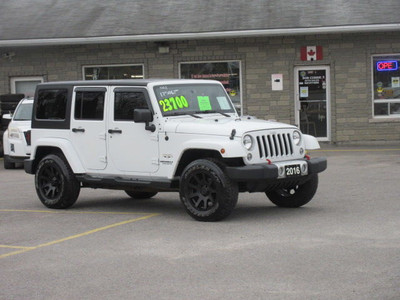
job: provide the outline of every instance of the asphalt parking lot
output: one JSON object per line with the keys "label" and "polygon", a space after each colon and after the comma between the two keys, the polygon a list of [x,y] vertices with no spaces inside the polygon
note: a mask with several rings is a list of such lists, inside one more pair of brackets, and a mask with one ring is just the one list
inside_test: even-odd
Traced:
{"label": "asphalt parking lot", "polygon": [[69,210],[51,210],[44,207],[37,198],[33,184],[33,176],[24,173],[22,169],[4,170],[1,160],[0,175],[0,299],[400,299],[400,145],[379,147],[326,147],[310,155],[328,157],[328,169],[320,175],[320,187],[314,199],[305,207],[297,209],[276,208],[263,194],[241,194],[236,209],[228,219],[215,223],[203,223],[192,220],[185,212],[176,193],[161,193],[151,200],[132,200],[121,191],[95,190],[83,189],[76,204]]}

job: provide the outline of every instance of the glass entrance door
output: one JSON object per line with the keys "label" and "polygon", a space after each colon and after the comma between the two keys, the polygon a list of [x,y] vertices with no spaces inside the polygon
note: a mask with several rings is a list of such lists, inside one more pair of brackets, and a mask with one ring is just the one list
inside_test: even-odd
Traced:
{"label": "glass entrance door", "polygon": [[330,89],[329,66],[318,66],[316,67],[299,67],[295,68],[296,88],[295,103],[296,101],[296,123],[303,133],[317,137],[321,141],[330,141]]}

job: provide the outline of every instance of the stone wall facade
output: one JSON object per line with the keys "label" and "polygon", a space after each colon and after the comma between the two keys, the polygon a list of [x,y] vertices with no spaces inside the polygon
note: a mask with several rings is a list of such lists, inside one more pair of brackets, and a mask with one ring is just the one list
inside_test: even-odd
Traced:
{"label": "stone wall facade", "polygon": [[[372,55],[381,54],[400,54],[400,32],[387,32],[382,33],[343,34],[273,37],[218,39],[178,41],[168,42],[170,49],[168,54],[159,54],[157,43],[150,42],[136,43],[73,45],[63,46],[27,47],[0,49],[2,52],[13,51],[16,55],[9,59],[1,58],[0,63],[0,94],[10,93],[11,78],[22,76],[43,76],[45,81],[76,80],[83,79],[83,65],[143,64],[145,78],[179,78],[179,63],[186,62],[223,61],[232,60],[241,62],[242,105],[244,113],[265,119],[274,119],[295,125],[295,79],[294,68],[298,66],[329,66],[331,83],[330,108],[331,117],[330,121],[331,135],[330,142],[342,144],[375,142],[380,143],[400,143],[400,118],[378,119],[373,117],[372,86]],[[323,47],[323,59],[318,61],[300,61],[300,52],[301,46],[319,45]],[[283,74],[283,91],[271,91],[271,74]]]}

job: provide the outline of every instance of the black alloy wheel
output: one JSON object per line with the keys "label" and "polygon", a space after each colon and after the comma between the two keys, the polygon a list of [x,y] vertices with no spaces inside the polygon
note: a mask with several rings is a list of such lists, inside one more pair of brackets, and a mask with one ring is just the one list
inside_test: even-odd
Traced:
{"label": "black alloy wheel", "polygon": [[187,212],[195,219],[201,221],[216,221],[221,220],[229,215],[236,205],[238,197],[238,186],[224,173],[222,164],[213,160],[199,159],[189,164],[185,169],[181,177],[180,186],[180,194],[181,200],[184,205]]}
{"label": "black alloy wheel", "polygon": [[79,195],[80,189],[80,184],[76,179],[71,169],[64,159],[57,155],[52,154],[43,158],[40,162],[35,175],[35,185],[38,196],[43,204],[47,207],[52,208],[67,208],[73,205],[76,201]]}
{"label": "black alloy wheel", "polygon": [[218,205],[217,198],[217,183],[210,174],[206,173],[202,171],[197,171],[192,174],[188,179],[187,184],[189,191],[188,197],[191,204],[195,208],[200,211],[207,211],[211,210]]}

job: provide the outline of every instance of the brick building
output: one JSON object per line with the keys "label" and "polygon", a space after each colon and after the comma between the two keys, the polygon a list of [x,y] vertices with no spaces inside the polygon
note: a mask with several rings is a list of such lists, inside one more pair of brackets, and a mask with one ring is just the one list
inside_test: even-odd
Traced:
{"label": "brick building", "polygon": [[400,9],[399,0],[390,0],[379,3],[336,0],[325,2],[306,0],[267,1],[257,0],[246,3],[242,1],[190,1],[174,0],[132,1],[124,3],[115,0],[59,1],[42,1],[34,5],[28,0],[4,0],[0,5],[0,94],[19,92],[31,94],[37,82],[45,81],[135,78],[203,78],[220,80],[242,113],[299,125],[303,131],[317,136],[319,140],[342,144],[374,142],[379,143],[400,143],[400,16],[394,12]]}

